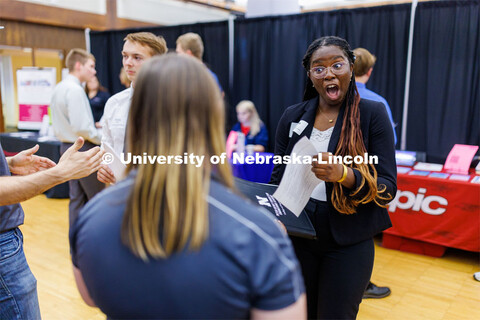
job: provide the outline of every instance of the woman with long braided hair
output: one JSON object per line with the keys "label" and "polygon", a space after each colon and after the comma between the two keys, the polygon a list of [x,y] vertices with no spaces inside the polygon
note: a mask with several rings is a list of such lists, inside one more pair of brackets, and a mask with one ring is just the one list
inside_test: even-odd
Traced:
{"label": "woman with long braided hair", "polygon": [[[277,128],[274,154],[283,156],[291,153],[294,145],[304,136],[309,138],[323,160],[327,160],[329,153],[339,156],[377,156],[378,163],[356,163],[346,164],[313,162],[312,171],[321,182],[314,190],[305,209],[317,233],[315,240],[292,237],[292,242],[301,265],[307,291],[308,317],[322,319],[355,319],[363,293],[370,279],[374,257],[373,235],[392,226],[385,205],[394,198],[396,191],[396,168],[393,132],[385,109],[381,103],[361,99],[357,91],[353,69],[355,58],[347,41],[339,37],[329,36],[317,39],[311,43],[303,59],[303,64],[308,76],[303,102],[286,109]],[[281,180],[286,166],[281,164],[275,166],[271,182],[278,184]],[[308,124],[302,129],[293,130],[302,121]]]}

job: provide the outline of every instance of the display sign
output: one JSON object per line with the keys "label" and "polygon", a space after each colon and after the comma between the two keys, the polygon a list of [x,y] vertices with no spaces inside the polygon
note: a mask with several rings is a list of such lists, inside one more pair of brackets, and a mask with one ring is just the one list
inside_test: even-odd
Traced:
{"label": "display sign", "polygon": [[464,175],[468,174],[469,168],[473,158],[475,155],[479,147],[471,145],[455,144],[451,150],[446,160],[444,167],[445,171],[453,173],[465,174]]}
{"label": "display sign", "polygon": [[48,107],[50,103],[51,97],[56,84],[56,68],[23,68],[18,70],[17,71],[17,87],[19,110],[19,116],[18,129],[34,130],[39,130],[42,125],[43,116],[48,114]]}
{"label": "display sign", "polygon": [[234,147],[237,141],[238,133],[239,132],[234,131],[230,131],[226,143],[226,152],[229,159],[233,158],[232,157],[232,154],[234,150]]}

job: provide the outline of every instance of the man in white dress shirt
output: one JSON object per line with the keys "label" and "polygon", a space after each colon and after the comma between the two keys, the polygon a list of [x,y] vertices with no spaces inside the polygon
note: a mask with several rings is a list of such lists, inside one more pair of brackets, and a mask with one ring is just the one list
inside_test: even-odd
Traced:
{"label": "man in white dress shirt", "polygon": [[[128,78],[132,82],[130,87],[112,96],[106,103],[103,116],[101,121],[103,130],[102,147],[107,144],[119,155],[124,152],[125,146],[125,135],[129,110],[134,89],[136,76],[144,62],[155,55],[160,55],[167,52],[167,45],[165,40],[161,37],[148,32],[130,33],[123,39],[125,41],[122,52],[122,62]],[[102,165],[97,174],[98,180],[104,183],[115,183],[116,179],[112,170],[106,165]]]}
{"label": "man in white dress shirt", "polygon": [[[69,70],[69,75],[55,87],[52,97],[50,105],[52,117],[52,124],[55,135],[62,143],[60,150],[62,155],[76,141],[79,136],[84,138],[85,142],[83,146],[80,150],[85,151],[99,145],[101,140],[101,133],[96,129],[89,101],[84,89],[81,84],[90,80],[96,73],[94,56],[85,50],[76,48],[71,50],[68,54],[66,60],[66,65]],[[96,178],[96,172],[82,179],[69,181],[69,194],[70,198],[69,207],[69,221],[71,226],[77,217],[80,210],[95,194],[101,191],[104,187]]]}

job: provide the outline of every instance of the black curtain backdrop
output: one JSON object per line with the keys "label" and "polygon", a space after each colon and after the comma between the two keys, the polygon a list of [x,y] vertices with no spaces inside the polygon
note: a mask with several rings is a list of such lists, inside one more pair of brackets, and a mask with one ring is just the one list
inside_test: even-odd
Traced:
{"label": "black curtain backdrop", "polygon": [[[269,130],[270,143],[269,150],[273,149],[277,124],[284,110],[290,105],[301,102],[306,80],[306,73],[301,63],[304,54],[309,44],[317,38],[328,35],[334,35],[345,38],[353,48],[364,47],[377,56],[377,62],[367,87],[385,97],[390,105],[394,119],[398,123],[396,135],[400,136],[405,80],[405,72],[411,4],[387,6],[313,13],[297,15],[237,20],[235,24],[235,69],[234,86],[231,103],[234,107],[240,100],[248,99],[254,102],[262,119]],[[235,119],[235,114],[231,113],[230,120]]]}
{"label": "black curtain backdrop", "polygon": [[457,143],[461,144],[480,145],[480,135],[480,31],[479,1],[447,1],[443,2],[423,2],[418,4],[415,20],[412,71],[409,100],[407,138],[407,149],[425,151],[429,162],[444,162],[451,148]]}
{"label": "black curtain backdrop", "polygon": [[[176,26],[91,33],[91,49],[97,60],[97,68],[101,82],[114,93],[123,89],[118,79],[121,63],[121,52],[124,37],[130,32],[149,31],[164,37],[169,47],[174,49],[177,36],[190,31],[198,33],[203,38],[205,46],[204,62],[217,74],[226,94],[228,122],[227,129],[236,122],[235,105],[241,100],[248,99],[254,102],[269,131],[270,141],[269,151],[273,151],[275,132],[279,120],[285,108],[302,100],[306,75],[300,62],[308,46],[315,39],[329,34],[346,38],[352,48],[364,47],[377,56],[377,61],[367,87],[386,98],[389,103],[395,123],[399,149],[401,135],[411,4],[385,6],[250,19],[237,18],[234,25],[234,85],[229,88],[228,47],[228,21]],[[480,145],[479,61],[480,53],[479,14],[480,0],[470,1],[436,1],[419,3],[416,11],[409,103],[407,149],[426,152],[428,161],[443,163],[454,143]]]}
{"label": "black curtain backdrop", "polygon": [[194,32],[200,35],[204,43],[204,51],[203,60],[210,69],[217,74],[220,83],[228,96],[228,21],[220,21],[222,22],[204,23],[163,27],[133,29],[129,29],[117,31],[95,32],[91,32],[90,36],[91,40],[91,52],[96,58],[96,63],[97,75],[101,83],[113,94],[125,89],[121,84],[118,76],[122,66],[122,57],[121,53],[124,42],[123,40],[127,34],[135,32],[150,32],[164,37],[170,50],[175,51],[176,45],[176,39],[181,35],[188,32]]}

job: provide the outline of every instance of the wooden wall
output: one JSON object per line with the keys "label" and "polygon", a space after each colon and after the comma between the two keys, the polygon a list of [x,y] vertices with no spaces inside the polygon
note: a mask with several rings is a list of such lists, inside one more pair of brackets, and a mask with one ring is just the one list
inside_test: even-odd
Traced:
{"label": "wooden wall", "polygon": [[4,45],[20,47],[56,49],[63,50],[67,52],[73,48],[86,48],[85,39],[84,31],[85,30],[39,24],[20,21],[3,20],[2,24],[6,27],[2,30],[0,30],[0,45]]}
{"label": "wooden wall", "polygon": [[50,6],[35,4],[12,0],[0,0],[0,25],[5,25],[4,29],[0,30],[0,45],[37,48],[61,49],[67,52],[72,48],[76,47],[85,48],[85,44],[84,29],[89,28],[96,31],[140,27],[153,26],[153,24],[116,17],[116,0],[107,0],[107,14],[103,15],[77,11]]}
{"label": "wooden wall", "polygon": [[19,21],[78,29],[84,29],[88,28],[99,31],[140,27],[157,26],[157,24],[148,23],[139,21],[121,18],[116,16],[117,9],[116,4],[116,0],[106,0],[107,8],[107,12],[105,15],[89,13],[50,6],[35,4],[14,0],[0,0],[0,19]]}

